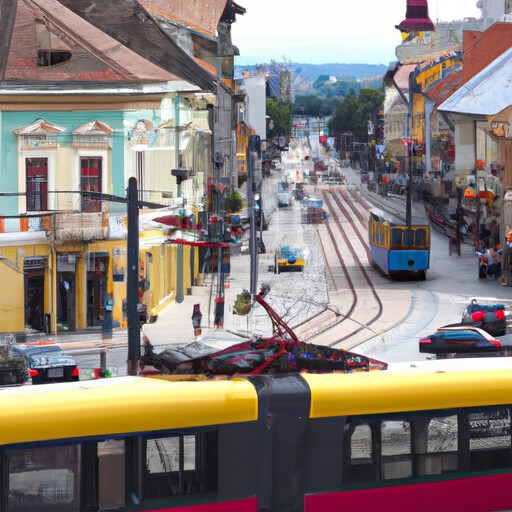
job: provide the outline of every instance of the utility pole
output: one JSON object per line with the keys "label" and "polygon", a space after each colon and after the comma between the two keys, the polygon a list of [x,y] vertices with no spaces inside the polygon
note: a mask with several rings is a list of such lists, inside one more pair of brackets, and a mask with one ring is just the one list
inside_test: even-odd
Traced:
{"label": "utility pole", "polygon": [[128,326],[128,350],[127,371],[128,375],[138,375],[139,371],[140,351],[140,325],[137,307],[138,302],[139,260],[139,221],[137,189],[137,178],[131,177],[128,184],[128,219],[127,242],[127,304]]}
{"label": "utility pole", "polygon": [[257,232],[255,210],[254,187],[255,189],[254,170],[254,153],[260,149],[261,145],[261,140],[259,136],[255,135],[251,135],[249,138],[249,143],[247,159],[248,163],[248,189],[247,193],[248,197],[248,206],[250,218],[250,237],[249,241],[250,259],[250,292],[253,297],[257,294],[258,268],[258,255]]}
{"label": "utility pole", "polygon": [[[408,133],[406,135],[406,140],[404,144],[407,152],[407,167],[409,175],[408,180],[406,203],[406,224],[409,233],[411,232],[412,220],[412,200],[413,178],[412,146],[413,141],[412,134],[414,125],[413,120],[413,105],[415,72],[411,71],[409,75],[409,91],[408,114]],[[412,235],[410,238],[412,245]]]}

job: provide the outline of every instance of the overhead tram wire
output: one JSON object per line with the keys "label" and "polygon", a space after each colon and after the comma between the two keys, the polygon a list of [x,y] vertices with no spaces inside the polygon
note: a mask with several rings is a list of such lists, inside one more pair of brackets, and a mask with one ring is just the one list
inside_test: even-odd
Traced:
{"label": "overhead tram wire", "polygon": [[[80,191],[74,190],[72,191],[45,191],[44,194],[78,194],[84,197],[88,197],[94,200],[100,200],[128,204],[129,200],[128,197],[117,196],[115,195],[92,191]],[[16,197],[34,195],[40,195],[43,193],[39,191],[32,191],[30,192],[6,192],[0,193],[0,197]],[[145,207],[153,209],[158,209],[167,208],[170,206],[148,201],[141,201],[137,201],[139,208]],[[47,213],[39,213],[36,215],[30,214],[16,215],[12,216],[0,215],[1,217],[8,218],[14,218],[32,216],[40,216],[69,211],[70,210],[52,210]],[[141,190],[141,192],[154,192],[150,190]]]}

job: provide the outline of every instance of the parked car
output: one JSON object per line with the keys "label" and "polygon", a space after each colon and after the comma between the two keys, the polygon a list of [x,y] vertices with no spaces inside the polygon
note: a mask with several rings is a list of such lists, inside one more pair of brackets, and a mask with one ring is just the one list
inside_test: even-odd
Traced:
{"label": "parked car", "polygon": [[12,349],[14,338],[12,339],[8,336],[3,336],[0,340],[0,385],[18,385],[26,383],[30,378],[27,366],[27,360],[26,356]]}
{"label": "parked car", "polygon": [[485,331],[479,328],[465,325],[458,325],[456,326],[445,326],[440,328],[433,334],[419,340],[419,349],[420,353],[436,354],[437,356],[446,357],[447,354],[464,354],[489,353],[500,354],[502,351],[502,345],[500,341],[495,339]]}
{"label": "parked car", "polygon": [[23,355],[27,358],[27,368],[33,384],[38,384],[60,382],[79,381],[79,371],[78,364],[74,358],[68,354],[62,351],[61,346],[52,342],[48,342],[43,344],[37,343],[17,344],[13,344],[11,348],[14,354]]}
{"label": "parked car", "polygon": [[462,316],[461,323],[475,327],[477,327],[487,332],[492,336],[502,336],[506,334],[506,319],[505,304],[492,304],[480,303],[475,299],[473,299],[464,312]]}
{"label": "parked car", "polygon": [[305,264],[305,256],[302,250],[293,245],[288,245],[279,248],[275,255],[275,260],[274,273],[279,273],[289,271],[303,271]]}
{"label": "parked car", "polygon": [[286,182],[282,182],[278,184],[278,191],[277,198],[279,207],[286,207],[291,205],[291,201],[292,197],[290,191],[289,184]]}

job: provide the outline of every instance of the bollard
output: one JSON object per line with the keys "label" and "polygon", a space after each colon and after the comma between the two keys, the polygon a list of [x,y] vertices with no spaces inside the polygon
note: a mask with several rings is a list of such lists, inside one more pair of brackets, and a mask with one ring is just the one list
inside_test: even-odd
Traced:
{"label": "bollard", "polygon": [[106,360],[107,350],[101,350],[100,353],[100,361],[99,378],[105,378],[107,375],[107,371]]}

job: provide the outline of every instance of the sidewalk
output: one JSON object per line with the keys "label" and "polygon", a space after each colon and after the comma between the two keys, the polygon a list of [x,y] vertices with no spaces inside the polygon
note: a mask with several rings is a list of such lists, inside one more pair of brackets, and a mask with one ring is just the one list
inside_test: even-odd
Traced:
{"label": "sidewalk", "polygon": [[[241,326],[247,330],[248,318],[234,316],[231,310],[237,293],[242,291],[242,287],[234,288],[232,279],[226,291],[225,300],[224,329],[216,329],[213,325],[216,282],[209,279],[207,285],[192,287],[192,295],[185,296],[183,302],[179,303],[174,301],[165,307],[159,314],[156,322],[152,324],[147,324],[142,327],[141,338],[142,334],[146,334],[154,346],[160,348],[173,345],[186,345],[196,341],[223,348],[243,340]],[[51,339],[70,350],[86,350],[105,346],[109,348],[126,347],[128,342],[128,328],[120,328],[114,329],[111,343],[107,344],[103,343],[101,328],[92,328],[87,330],[68,332],[60,332],[54,335],[34,335],[29,337],[35,340]],[[193,310],[193,306],[197,303],[201,304],[202,320],[202,332],[200,336],[195,336],[191,317]]]}

